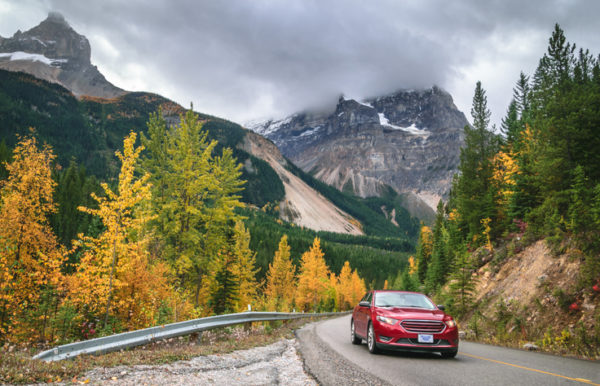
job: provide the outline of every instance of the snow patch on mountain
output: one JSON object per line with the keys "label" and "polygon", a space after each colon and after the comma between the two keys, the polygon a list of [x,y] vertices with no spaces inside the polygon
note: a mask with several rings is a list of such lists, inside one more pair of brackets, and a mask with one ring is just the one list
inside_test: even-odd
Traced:
{"label": "snow patch on mountain", "polygon": [[0,59],[6,58],[10,61],[26,60],[35,62],[36,61],[41,62],[47,65],[53,66],[57,66],[68,61],[67,59],[52,59],[40,54],[36,54],[19,51],[15,51],[17,52],[0,53]]}
{"label": "snow patch on mountain", "polygon": [[264,136],[266,136],[278,130],[282,125],[289,124],[293,118],[293,116],[291,116],[281,120],[272,120],[274,119],[266,120],[259,120],[246,122],[244,125],[246,128]]}
{"label": "snow patch on mountain", "polygon": [[381,126],[385,126],[396,130],[400,130],[416,135],[423,135],[427,136],[431,133],[427,132],[429,131],[418,129],[414,123],[410,126],[406,127],[403,127],[391,124],[387,118],[385,117],[384,113],[378,113],[379,118]]}

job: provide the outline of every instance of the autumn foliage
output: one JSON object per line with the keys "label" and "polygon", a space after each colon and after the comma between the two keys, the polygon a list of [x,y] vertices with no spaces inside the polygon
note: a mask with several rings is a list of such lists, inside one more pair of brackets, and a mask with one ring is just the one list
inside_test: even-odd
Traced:
{"label": "autumn foliage", "polygon": [[349,309],[362,297],[366,289],[364,282],[346,260],[339,277],[327,267],[319,238],[303,255],[298,267],[292,262],[287,236],[283,236],[263,282],[257,281],[256,253],[250,249],[250,234],[236,208],[243,206],[237,194],[242,188],[240,167],[229,149],[224,149],[219,157],[212,154],[217,142],[209,142],[196,116],[189,113],[182,117],[179,125],[169,129],[160,115],[153,115],[149,124],[149,138],[143,138],[144,145],[136,146],[137,133],[133,132],[124,138],[122,150],[115,152],[121,171],[115,183],[103,183],[79,209],[95,226],[68,243],[73,246],[68,250],[59,243],[47,219],[56,209],[53,196],[56,184],[52,177],[55,158],[49,146],[40,146],[34,136],[22,138],[14,150],[13,160],[5,165],[8,176],[1,185],[0,228],[0,341],[44,341],[65,342],[189,319],[195,317],[248,310],[299,311],[328,311]]}
{"label": "autumn foliage", "polygon": [[134,148],[136,134],[132,132],[125,140],[123,153],[117,151],[117,156],[122,163],[118,189],[115,193],[106,183],[102,184],[105,196],[92,195],[98,204],[98,210],[83,207],[79,210],[98,216],[106,229],[98,237],[80,236],[81,240],[76,244],[84,250],[77,272],[68,279],[69,299],[79,308],[89,314],[98,315],[103,312],[106,320],[110,314],[116,316],[129,328],[136,328],[146,326],[154,320],[158,306],[172,295],[168,282],[168,268],[161,262],[151,265],[146,246],[148,239],[143,233],[144,205],[150,198],[149,174],[138,178],[134,176],[135,164],[143,147]]}
{"label": "autumn foliage", "polygon": [[296,288],[295,279],[295,273],[296,269],[290,258],[290,249],[288,242],[287,235],[284,235],[280,241],[278,251],[276,251],[272,262],[269,266],[265,291],[265,295],[267,299],[267,308],[271,310],[289,312],[291,308],[293,301]]}
{"label": "autumn foliage", "polygon": [[52,194],[55,184],[51,177],[51,164],[54,158],[51,149],[46,146],[40,147],[34,137],[26,137],[21,139],[14,150],[13,161],[6,166],[9,176],[2,186],[1,195],[0,224],[0,340],[9,339],[19,340],[26,336],[43,335],[43,327],[46,323],[47,315],[43,315],[37,320],[32,320],[29,314],[38,307],[43,290],[59,290],[62,279],[60,268],[64,254],[49,226],[47,216],[55,210]]}

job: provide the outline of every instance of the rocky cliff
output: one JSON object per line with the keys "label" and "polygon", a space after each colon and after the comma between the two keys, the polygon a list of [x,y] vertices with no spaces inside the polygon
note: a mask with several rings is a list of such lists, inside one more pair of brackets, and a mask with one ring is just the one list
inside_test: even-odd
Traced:
{"label": "rocky cliff", "polygon": [[48,18],[35,27],[25,32],[18,31],[10,38],[0,38],[0,69],[12,71],[22,71],[51,82],[60,84],[71,91],[77,96],[84,95],[107,98],[123,95],[125,91],[111,84],[105,78],[91,62],[91,50],[89,42],[86,37],[75,32],[59,13],[50,13]]}
{"label": "rocky cliff", "polygon": [[391,95],[360,101],[340,97],[334,112],[325,113],[299,113],[280,121],[269,121],[249,127],[270,139],[281,149],[282,153],[303,169],[327,183],[345,191],[351,191],[362,197],[381,195],[387,184],[402,194],[419,198],[434,209],[439,199],[446,196],[459,163],[460,148],[463,142],[463,129],[468,123],[463,113],[456,108],[450,95],[437,87],[424,90],[402,90]]}

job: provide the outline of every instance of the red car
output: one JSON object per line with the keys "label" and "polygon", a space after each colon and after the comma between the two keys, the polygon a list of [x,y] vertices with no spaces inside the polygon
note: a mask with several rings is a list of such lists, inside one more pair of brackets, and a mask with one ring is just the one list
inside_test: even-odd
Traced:
{"label": "red car", "polygon": [[361,344],[364,338],[367,342],[368,349],[372,353],[376,353],[381,349],[440,352],[443,357],[452,358],[457,355],[459,342],[457,325],[451,316],[446,314],[443,306],[437,306],[425,295],[420,293],[400,291],[378,290],[368,292],[354,309],[351,321],[351,340],[353,344]]}

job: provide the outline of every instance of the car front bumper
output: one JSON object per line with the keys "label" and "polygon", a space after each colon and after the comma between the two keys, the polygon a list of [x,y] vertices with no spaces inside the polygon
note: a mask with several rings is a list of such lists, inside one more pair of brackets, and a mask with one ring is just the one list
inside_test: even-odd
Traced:
{"label": "car front bumper", "polygon": [[418,344],[399,342],[388,343],[384,343],[377,341],[376,346],[380,349],[384,350],[405,351],[428,352],[454,352],[458,350],[458,342],[455,344],[449,344],[450,342],[445,341],[435,344]]}

